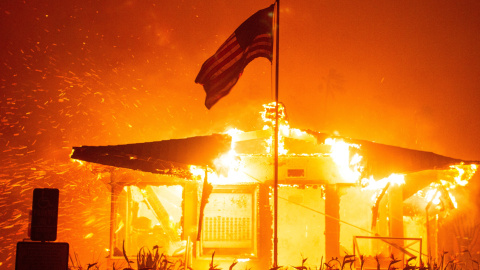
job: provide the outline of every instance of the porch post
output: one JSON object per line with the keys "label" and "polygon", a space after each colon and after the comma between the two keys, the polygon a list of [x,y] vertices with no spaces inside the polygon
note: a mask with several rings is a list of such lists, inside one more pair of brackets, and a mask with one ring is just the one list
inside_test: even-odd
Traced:
{"label": "porch post", "polygon": [[[391,185],[389,190],[388,197],[388,209],[390,237],[404,238],[403,225],[403,187],[395,185]],[[399,250],[393,247],[391,251],[395,258],[402,259],[402,264],[403,262],[404,254]],[[403,240],[395,240],[391,242],[394,242],[399,246],[403,247],[405,244]],[[412,235],[408,237],[413,237]]]}
{"label": "porch post", "polygon": [[191,180],[186,182],[184,186],[183,203],[183,221],[184,223],[183,240],[190,238],[193,245],[192,250],[195,251],[197,247],[197,239],[198,221],[197,217],[198,217],[197,209],[198,203],[198,185],[196,181]]}
{"label": "porch post", "polygon": [[331,184],[327,184],[325,191],[325,246],[326,261],[330,260],[333,257],[339,257],[340,245],[340,225],[339,221],[340,201],[340,197],[338,193],[336,185]]}
{"label": "porch post", "polygon": [[117,199],[118,197],[116,193],[116,189],[117,185],[114,181],[114,170],[110,171],[110,184],[109,182],[111,189],[111,201],[110,222],[110,233],[109,254],[109,258],[112,259],[114,255],[115,243],[115,231],[116,211]]}

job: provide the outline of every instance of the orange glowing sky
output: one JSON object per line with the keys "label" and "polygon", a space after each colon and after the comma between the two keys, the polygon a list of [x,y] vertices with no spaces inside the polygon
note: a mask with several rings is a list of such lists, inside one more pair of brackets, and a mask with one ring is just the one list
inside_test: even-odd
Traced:
{"label": "orange glowing sky", "polygon": [[[268,6],[272,1],[111,1],[60,2],[52,1],[6,1],[1,4],[2,32],[2,110],[11,114],[3,114],[2,143],[25,145],[44,142],[51,147],[91,144],[112,144],[148,141],[221,132],[231,125],[247,130],[259,128],[258,112],[263,104],[273,100],[271,67],[267,59],[257,59],[250,64],[232,92],[209,111],[203,106],[204,94],[202,87],[193,82],[201,65],[233,31],[237,26],[257,10]],[[283,0],[281,4],[280,65],[280,99],[286,106],[292,126],[332,133],[336,130],[340,135],[433,152],[466,159],[480,159],[479,126],[480,82],[480,4],[475,1],[450,2],[446,1],[361,1],[293,1]]]}

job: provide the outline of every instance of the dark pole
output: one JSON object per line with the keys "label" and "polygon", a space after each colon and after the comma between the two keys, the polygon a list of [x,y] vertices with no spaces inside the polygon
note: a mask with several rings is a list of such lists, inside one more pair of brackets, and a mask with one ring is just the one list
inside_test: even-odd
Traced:
{"label": "dark pole", "polygon": [[276,20],[276,34],[275,32],[276,40],[276,46],[275,50],[276,54],[276,58],[275,63],[276,63],[275,70],[275,124],[274,153],[275,154],[274,161],[274,223],[274,267],[278,267],[278,203],[278,138],[279,125],[278,108],[278,100],[279,92],[278,88],[279,74],[279,24],[280,4],[280,0],[276,0],[277,5]]}

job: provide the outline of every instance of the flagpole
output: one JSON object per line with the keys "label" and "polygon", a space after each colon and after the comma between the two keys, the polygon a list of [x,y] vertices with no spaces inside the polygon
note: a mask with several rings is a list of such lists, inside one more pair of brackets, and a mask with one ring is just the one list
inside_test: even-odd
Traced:
{"label": "flagpole", "polygon": [[276,62],[275,69],[275,123],[274,152],[275,155],[274,160],[274,258],[274,262],[273,267],[278,267],[278,148],[279,142],[278,144],[279,135],[278,137],[279,125],[278,109],[279,93],[278,87],[279,75],[279,24],[280,4],[280,0],[276,0],[277,7],[276,8],[276,31],[275,35],[276,39],[275,56],[276,54],[275,64]]}

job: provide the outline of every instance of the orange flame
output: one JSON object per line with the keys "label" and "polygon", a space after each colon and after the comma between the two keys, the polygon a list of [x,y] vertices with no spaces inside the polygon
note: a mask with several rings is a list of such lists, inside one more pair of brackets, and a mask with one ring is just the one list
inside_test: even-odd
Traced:
{"label": "orange flame", "polygon": [[[265,130],[272,129],[272,136],[266,139],[267,145],[267,153],[273,152],[274,148],[274,140],[273,135],[274,137],[275,121],[275,101],[264,105],[263,104],[264,110],[261,114],[262,118],[266,125],[262,128]],[[288,135],[290,131],[290,127],[286,118],[285,108],[282,103],[278,103],[278,121],[279,125],[278,140],[278,155],[285,155],[289,152],[284,148],[284,138],[287,133]]]}
{"label": "orange flame", "polygon": [[396,174],[394,173],[389,176],[385,178],[381,179],[377,181],[373,177],[367,178],[362,179],[361,182],[363,189],[368,190],[377,190],[385,188],[388,183],[392,185],[397,185],[399,186],[405,184],[405,175],[401,174]]}
{"label": "orange flame", "polygon": [[458,165],[454,165],[450,166],[450,168],[458,173],[458,175],[454,177],[455,182],[452,186],[451,188],[453,188],[457,185],[463,186],[467,185],[469,181],[473,176],[475,173],[477,169],[477,164],[465,165],[462,163]]}
{"label": "orange flame", "polygon": [[[238,140],[238,136],[244,132],[235,128],[233,128],[224,132],[232,137],[231,149],[226,153],[214,160],[214,164],[217,169],[216,173],[208,167],[207,172],[208,181],[213,184],[237,183],[245,180],[242,180],[243,173],[242,173],[240,160],[235,150],[235,145]],[[204,179],[205,175],[205,168],[197,166],[191,165],[189,167],[190,172],[193,176],[194,179]]]}
{"label": "orange flame", "polygon": [[[467,185],[469,181],[473,176],[478,168],[476,164],[465,165],[463,163],[459,164],[450,166],[450,171],[445,177],[445,178],[435,183],[431,183],[426,191],[419,191],[417,195],[424,198],[426,202],[431,202],[435,205],[439,205],[445,196],[450,200],[454,208],[458,207],[455,197],[450,191],[454,189],[458,186],[463,186]],[[446,192],[448,194],[442,194]]]}
{"label": "orange flame", "polygon": [[85,164],[85,162],[81,160],[76,159],[72,159],[70,160],[74,163],[76,163],[80,166],[84,166]]}
{"label": "orange flame", "polygon": [[339,172],[343,179],[351,183],[355,183],[359,181],[363,168],[360,163],[363,157],[357,154],[350,158],[350,147],[360,148],[360,145],[348,143],[342,140],[327,138],[324,143],[331,146],[331,151],[330,156],[331,156],[339,171]]}

